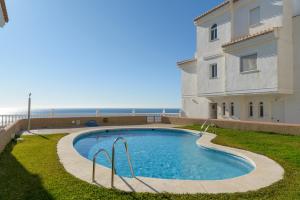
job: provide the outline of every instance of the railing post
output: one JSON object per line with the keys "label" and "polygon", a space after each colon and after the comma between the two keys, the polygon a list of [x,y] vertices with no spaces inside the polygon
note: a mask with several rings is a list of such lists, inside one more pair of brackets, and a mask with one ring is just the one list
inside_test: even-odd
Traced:
{"label": "railing post", "polygon": [[53,118],[54,116],[54,109],[51,109],[50,112],[50,116],[48,117]]}
{"label": "railing post", "polygon": [[28,125],[27,130],[30,131],[31,127],[31,93],[29,93],[28,104],[28,116],[27,117],[28,121]]}
{"label": "railing post", "polygon": [[164,110],[163,108],[162,116],[165,116],[166,112],[165,108]]}

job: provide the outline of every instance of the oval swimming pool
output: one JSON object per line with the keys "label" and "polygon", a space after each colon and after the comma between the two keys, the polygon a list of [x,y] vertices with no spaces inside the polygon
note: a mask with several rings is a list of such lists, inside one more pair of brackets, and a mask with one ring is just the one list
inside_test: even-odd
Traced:
{"label": "oval swimming pool", "polygon": [[[250,173],[255,167],[244,158],[220,151],[203,147],[196,144],[200,136],[187,131],[166,129],[127,129],[125,130],[111,130],[92,132],[78,136],[74,141],[73,145],[78,152],[87,159],[92,160],[94,155],[100,148],[104,148],[111,154],[112,145],[115,139],[119,137],[123,137],[127,140],[132,163],[135,175],[145,177],[168,179],[191,180],[222,180],[241,176]],[[126,177],[131,177],[131,175],[127,160],[123,143],[120,142],[116,144],[116,170],[118,175]],[[111,165],[101,153],[97,159],[97,163],[111,169]]]}

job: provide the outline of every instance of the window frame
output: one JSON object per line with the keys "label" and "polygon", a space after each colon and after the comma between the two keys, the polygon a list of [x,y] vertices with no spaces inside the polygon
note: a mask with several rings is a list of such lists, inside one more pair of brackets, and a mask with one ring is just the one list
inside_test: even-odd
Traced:
{"label": "window frame", "polygon": [[[249,26],[250,28],[253,27],[257,26],[261,24],[261,10],[260,6],[256,6],[258,7],[255,7],[249,10]],[[252,23],[252,15],[255,10],[257,10],[258,8],[258,16],[259,14],[258,18],[258,22]]]}
{"label": "window frame", "polygon": [[230,105],[230,116],[235,116],[235,113],[234,102],[231,102]]}
{"label": "window frame", "polygon": [[209,67],[209,78],[212,79],[218,79],[218,64],[216,63],[212,63],[214,64],[210,64]]}
{"label": "window frame", "polygon": [[264,118],[265,116],[264,103],[265,102],[260,102],[259,105],[259,116],[260,118]]}
{"label": "window frame", "polygon": [[253,102],[249,102],[248,112],[248,116],[251,118],[254,117],[254,111],[253,106]]}
{"label": "window frame", "polygon": [[224,101],[222,104],[222,115],[225,116],[226,114],[226,103]]}
{"label": "window frame", "polygon": [[[254,54],[249,54],[241,56],[240,57],[240,73],[243,74],[251,72],[258,72],[258,53],[252,53]],[[251,57],[254,56],[255,56],[256,60],[256,66],[254,70],[254,68],[252,69],[244,70],[243,63],[243,59],[246,59]]]}
{"label": "window frame", "polygon": [[209,37],[209,41],[212,42],[218,40],[218,26],[216,23],[214,24],[210,27]]}

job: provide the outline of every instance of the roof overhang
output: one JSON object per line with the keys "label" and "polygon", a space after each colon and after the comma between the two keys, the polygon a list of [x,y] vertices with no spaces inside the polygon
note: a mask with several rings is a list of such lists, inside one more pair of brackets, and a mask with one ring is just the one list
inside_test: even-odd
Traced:
{"label": "roof overhang", "polygon": [[228,52],[236,50],[240,48],[251,44],[252,46],[253,44],[257,45],[257,42],[266,42],[270,40],[278,39],[279,37],[279,28],[271,28],[273,29],[269,29],[252,34],[247,35],[239,38],[234,39],[231,41],[227,43],[222,45],[223,49],[224,52]]}
{"label": "roof overhang", "polygon": [[0,5],[3,15],[4,19],[6,23],[9,21],[8,15],[6,7],[5,0],[0,0]]}
{"label": "roof overhang", "polygon": [[226,1],[222,3],[213,8],[202,14],[194,19],[194,21],[195,23],[202,18],[208,15],[221,8],[229,4],[230,2],[231,1]]}
{"label": "roof overhang", "polygon": [[197,62],[197,59],[193,58],[194,59],[189,59],[177,62],[177,66],[181,68],[186,66],[190,66],[189,65]]}
{"label": "roof overhang", "polygon": [[230,3],[235,3],[241,0],[227,0],[222,3],[213,8],[202,14],[194,19],[194,23],[197,24],[198,21],[203,18],[209,15],[222,8],[228,5],[230,5]]}

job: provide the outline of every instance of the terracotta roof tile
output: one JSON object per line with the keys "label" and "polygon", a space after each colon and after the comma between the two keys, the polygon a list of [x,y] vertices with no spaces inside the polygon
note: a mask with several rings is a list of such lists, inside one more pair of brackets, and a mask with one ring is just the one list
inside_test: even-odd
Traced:
{"label": "terracotta roof tile", "polygon": [[195,18],[194,21],[195,22],[201,18],[219,9],[223,7],[224,6],[225,6],[231,2],[228,0],[227,0],[222,3],[213,8],[206,12]]}
{"label": "terracotta roof tile", "polygon": [[178,62],[177,61],[177,65],[181,65],[192,62],[195,62],[196,60],[194,57],[193,59],[189,59]]}
{"label": "terracotta roof tile", "polygon": [[[211,13],[212,13],[217,10],[223,7],[224,6],[225,6],[230,3],[230,0],[227,0],[222,3],[213,8],[206,12],[195,18],[194,21],[195,22],[201,18]],[[233,0],[233,3],[235,3],[241,0]]]}
{"label": "terracotta roof tile", "polygon": [[249,34],[239,38],[234,39],[228,43],[227,43],[221,46],[223,47],[223,48],[237,43],[253,38],[257,37],[258,36],[264,35],[269,33],[274,32],[274,28],[269,28],[271,29],[268,29],[258,32],[254,34]]}

